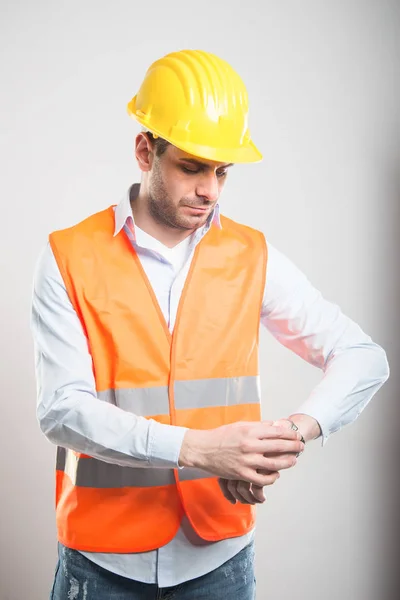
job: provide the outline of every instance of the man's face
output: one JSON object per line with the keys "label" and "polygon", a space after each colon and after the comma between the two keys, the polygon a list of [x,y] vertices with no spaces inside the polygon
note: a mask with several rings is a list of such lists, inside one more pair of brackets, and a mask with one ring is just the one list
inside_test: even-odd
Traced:
{"label": "man's face", "polygon": [[160,157],[155,156],[153,164],[149,174],[148,186],[149,198],[149,210],[153,218],[159,223],[171,228],[189,230],[194,230],[204,225],[208,217],[217,203],[225,182],[228,170],[232,164],[216,162],[192,156],[170,144]]}

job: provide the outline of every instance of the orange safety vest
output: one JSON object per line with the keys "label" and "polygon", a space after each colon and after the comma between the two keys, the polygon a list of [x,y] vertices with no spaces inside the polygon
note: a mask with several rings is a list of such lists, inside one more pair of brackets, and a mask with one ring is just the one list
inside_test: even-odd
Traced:
{"label": "orange safety vest", "polygon": [[[50,234],[49,240],[70,299],[82,323],[92,357],[98,400],[109,402],[126,411],[167,424],[199,429],[209,429],[239,421],[259,421],[261,417],[258,354],[260,313],[265,282],[267,251],[264,235],[255,230],[221,216],[222,229],[213,225],[197,245],[179,305],[174,331],[171,335],[152,288],[136,253],[124,231],[114,237],[114,205],[72,227]],[[184,511],[199,536],[206,540],[215,541],[245,534],[254,526],[255,506],[239,504],[232,505],[223,496],[215,476],[199,469],[133,468],[110,463],[58,446],[56,474],[56,518],[59,541],[69,547],[84,551],[128,553],[152,550],[167,544],[177,532]]]}

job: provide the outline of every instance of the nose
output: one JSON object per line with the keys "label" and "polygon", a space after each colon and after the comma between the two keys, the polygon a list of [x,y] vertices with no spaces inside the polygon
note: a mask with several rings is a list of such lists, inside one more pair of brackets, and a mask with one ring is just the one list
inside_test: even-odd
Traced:
{"label": "nose", "polygon": [[219,184],[218,179],[215,173],[208,174],[204,174],[200,181],[196,187],[196,195],[200,197],[207,198],[208,201],[212,202],[216,202],[219,196]]}

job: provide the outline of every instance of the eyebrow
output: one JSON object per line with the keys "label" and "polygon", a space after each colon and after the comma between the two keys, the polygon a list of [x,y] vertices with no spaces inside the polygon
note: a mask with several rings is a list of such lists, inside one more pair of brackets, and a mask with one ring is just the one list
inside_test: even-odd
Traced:
{"label": "eyebrow", "polygon": [[[182,162],[187,162],[202,168],[209,169],[213,168],[208,164],[203,162],[196,159],[188,158],[183,157],[183,158],[178,159]],[[226,168],[230,167],[234,165],[234,163],[230,163],[226,165],[219,165],[218,169],[222,168]]]}

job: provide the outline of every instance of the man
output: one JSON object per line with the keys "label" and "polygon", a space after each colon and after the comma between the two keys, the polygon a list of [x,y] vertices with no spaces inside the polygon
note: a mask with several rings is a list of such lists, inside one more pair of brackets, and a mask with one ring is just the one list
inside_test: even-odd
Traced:
{"label": "man", "polygon": [[[332,433],[354,420],[389,376],[385,352],[333,303],[327,302],[290,260],[266,242],[262,233],[220,215],[218,201],[232,164],[261,160],[247,127],[247,94],[242,80],[224,60],[203,51],[181,51],[165,56],[150,66],[139,92],[129,104],[129,112],[144,128],[136,137],[135,157],[142,174],[141,183],[132,185],[122,201],[65,230],[53,232],[36,268],[32,321],[35,344],[38,387],[38,417],[42,431],[57,446],[56,499],[59,557],[50,598],[86,600],[175,598],[180,600],[213,598],[249,600],[255,596],[254,557],[255,504],[265,502],[263,488],[276,482],[280,470],[294,467],[307,441],[321,437],[323,445]],[[261,420],[258,356],[258,336],[260,320],[280,342],[325,372],[312,394],[292,415],[275,422]]]}

